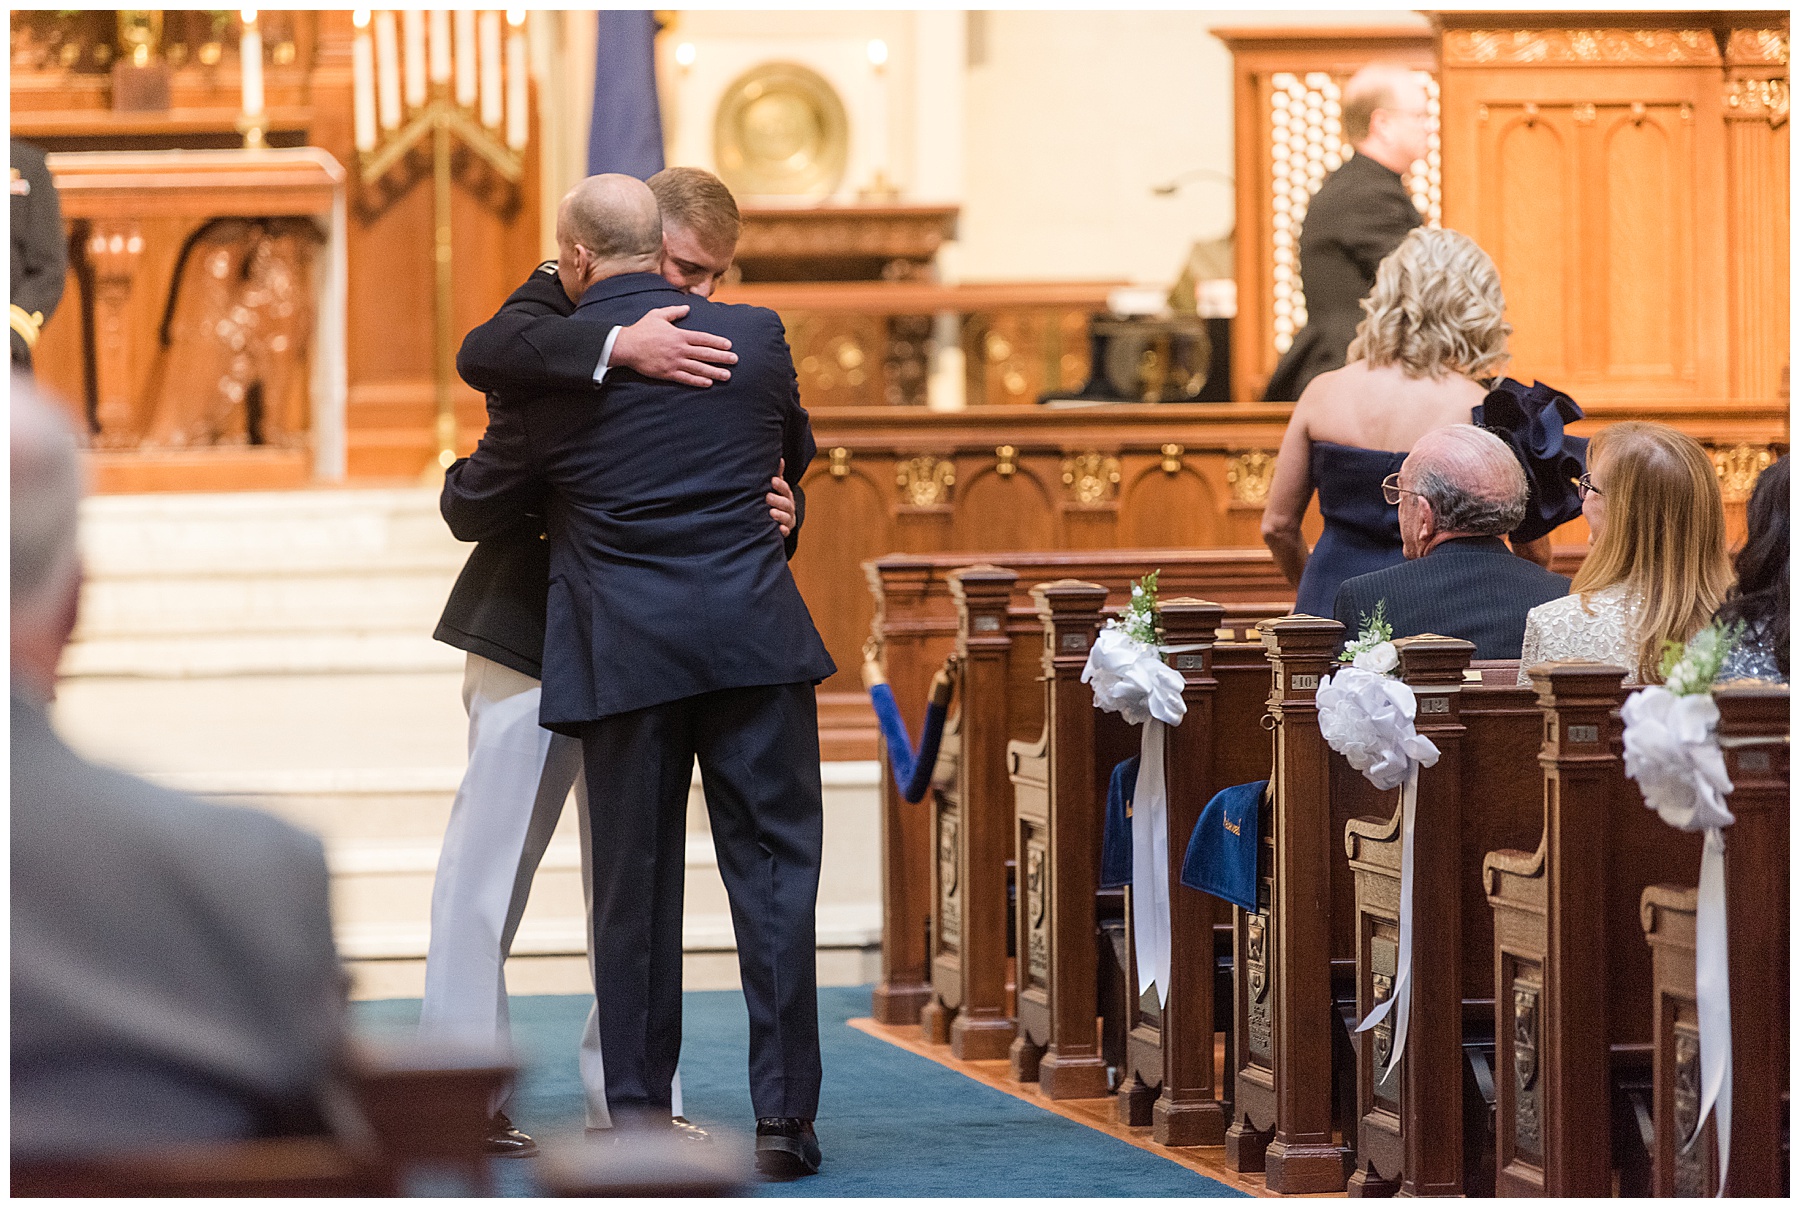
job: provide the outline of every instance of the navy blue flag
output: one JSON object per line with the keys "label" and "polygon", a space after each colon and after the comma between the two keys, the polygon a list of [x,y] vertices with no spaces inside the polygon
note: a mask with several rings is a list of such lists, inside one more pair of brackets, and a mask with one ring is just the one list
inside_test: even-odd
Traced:
{"label": "navy blue flag", "polygon": [[597,13],[597,50],[593,110],[588,160],[588,174],[620,173],[646,179],[665,167],[662,131],[654,68],[654,40],[657,28],[652,11],[600,9]]}

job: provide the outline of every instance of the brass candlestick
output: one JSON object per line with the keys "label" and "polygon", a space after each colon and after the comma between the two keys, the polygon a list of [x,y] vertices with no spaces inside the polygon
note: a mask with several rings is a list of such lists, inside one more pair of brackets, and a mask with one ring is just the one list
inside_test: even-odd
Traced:
{"label": "brass candlestick", "polygon": [[477,120],[447,95],[447,88],[439,85],[436,95],[403,126],[389,134],[374,150],[360,157],[360,177],[364,185],[373,186],[429,135],[432,143],[434,198],[433,242],[435,271],[434,338],[435,435],[438,447],[437,466],[447,469],[455,459],[457,426],[454,408],[453,251],[452,227],[453,139],[459,139],[511,183],[523,179],[523,157],[486,130]]}

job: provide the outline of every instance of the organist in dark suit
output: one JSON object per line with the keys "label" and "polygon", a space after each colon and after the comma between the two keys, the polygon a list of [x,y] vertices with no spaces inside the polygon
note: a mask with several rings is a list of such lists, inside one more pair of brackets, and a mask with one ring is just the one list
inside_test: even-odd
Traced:
{"label": "organist in dark suit", "polygon": [[661,254],[661,223],[650,190],[631,177],[589,177],[565,198],[558,220],[559,270],[581,299],[576,320],[620,327],[659,307],[687,304],[689,325],[727,338],[739,358],[730,380],[701,391],[623,373],[600,398],[547,396],[494,410],[480,446],[447,473],[442,511],[459,539],[476,541],[517,524],[523,513],[545,505],[551,560],[540,721],[581,739],[589,796],[594,908],[591,940],[609,1111],[615,1125],[668,1126],[671,1082],[680,1046],[681,930],[686,805],[692,765],[700,762],[721,873],[730,896],[750,1025],[750,1068],[759,1164],[769,1173],[810,1174],[820,1162],[813,1129],[820,1079],[813,917],[823,837],[814,686],[835,670],[787,567],[783,540],[764,500],[770,478],[783,463],[796,481],[816,452],[780,320],[764,308],[722,305],[680,293],[656,273]]}
{"label": "organist in dark suit", "polygon": [[1333,611],[1351,639],[1381,603],[1396,638],[1431,633],[1473,641],[1476,659],[1518,659],[1528,612],[1537,605],[1568,595],[1569,581],[1510,551],[1504,539],[1524,519],[1527,495],[1526,479],[1515,455],[1503,440],[1470,424],[1437,429],[1418,440],[1399,471],[1385,486],[1390,502],[1397,502],[1406,562],[1344,581],[1337,594]]}
{"label": "organist in dark suit", "polygon": [[1326,178],[1309,204],[1299,237],[1299,266],[1306,303],[1307,322],[1274,369],[1264,395],[1266,401],[1295,401],[1315,375],[1342,367],[1362,314],[1359,304],[1373,286],[1377,266],[1421,220],[1401,176],[1428,152],[1427,95],[1415,72],[1379,65],[1362,69],[1346,83],[1341,104],[1341,121],[1355,154]]}

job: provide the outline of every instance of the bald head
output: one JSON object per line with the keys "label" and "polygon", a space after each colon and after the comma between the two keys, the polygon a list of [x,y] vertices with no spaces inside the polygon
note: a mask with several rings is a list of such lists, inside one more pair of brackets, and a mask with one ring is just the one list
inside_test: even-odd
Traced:
{"label": "bald head", "polygon": [[662,246],[662,222],[656,199],[643,181],[621,174],[602,174],[583,179],[565,195],[558,208],[559,274],[571,296],[576,298],[596,281],[628,272],[655,272],[660,265]]}
{"label": "bald head", "polygon": [[[1403,537],[1408,538],[1409,556],[1418,556],[1441,541],[1465,536],[1503,536],[1517,527],[1524,517],[1528,491],[1523,471],[1511,448],[1494,434],[1465,423],[1435,430],[1417,440],[1398,476],[1401,487],[1417,495],[1411,496],[1430,509],[1412,526],[1402,517]],[[1418,554],[1411,553],[1413,528],[1420,529]]]}
{"label": "bald head", "polygon": [[1344,86],[1339,107],[1344,135],[1358,152],[1403,174],[1413,162],[1427,155],[1429,131],[1426,121],[1429,98],[1418,72],[1392,64],[1373,64],[1360,69]]}
{"label": "bald head", "polygon": [[53,689],[56,663],[73,627],[80,578],[76,539],[77,516],[82,487],[75,435],[63,413],[41,399],[26,379],[14,376],[11,399],[11,647],[13,678],[47,700]]}

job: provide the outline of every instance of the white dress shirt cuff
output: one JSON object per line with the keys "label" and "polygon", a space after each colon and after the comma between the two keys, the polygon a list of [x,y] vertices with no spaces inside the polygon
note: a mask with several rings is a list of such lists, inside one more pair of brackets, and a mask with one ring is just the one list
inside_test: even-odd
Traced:
{"label": "white dress shirt cuff", "polygon": [[602,384],[610,366],[610,362],[616,340],[621,328],[615,325],[610,331],[604,343],[602,353],[592,378],[596,384]]}

